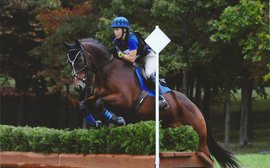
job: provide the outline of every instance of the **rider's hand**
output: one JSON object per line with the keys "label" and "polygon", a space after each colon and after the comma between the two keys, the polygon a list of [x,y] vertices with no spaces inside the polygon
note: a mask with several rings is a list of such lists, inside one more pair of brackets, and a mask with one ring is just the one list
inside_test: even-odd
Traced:
{"label": "rider's hand", "polygon": [[120,51],[117,52],[119,53],[117,53],[119,58],[123,58],[124,57],[124,53]]}

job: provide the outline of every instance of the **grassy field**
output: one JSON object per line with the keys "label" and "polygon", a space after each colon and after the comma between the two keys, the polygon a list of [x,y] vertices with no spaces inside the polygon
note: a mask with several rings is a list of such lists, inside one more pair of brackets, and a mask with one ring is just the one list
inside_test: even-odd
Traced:
{"label": "grassy field", "polygon": [[266,154],[243,154],[237,155],[237,157],[241,163],[241,167],[244,168],[270,168],[270,153]]}
{"label": "grassy field", "polygon": [[[233,139],[233,140],[230,145],[230,151],[232,151],[240,162],[240,164],[241,168],[270,168],[270,137],[269,135],[270,129],[260,129],[254,131],[254,139],[245,147],[240,147],[238,142],[237,139]],[[216,168],[220,168],[216,162],[215,167]]]}
{"label": "grassy field", "polygon": [[[240,162],[240,167],[243,168],[270,168],[270,153],[266,154],[242,154],[236,155],[237,158]],[[215,168],[220,168],[220,167],[216,162],[215,164]]]}

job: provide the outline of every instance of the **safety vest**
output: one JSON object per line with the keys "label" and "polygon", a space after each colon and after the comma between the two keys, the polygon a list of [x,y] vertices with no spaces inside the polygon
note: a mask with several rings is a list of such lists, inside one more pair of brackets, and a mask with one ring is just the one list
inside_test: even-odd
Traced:
{"label": "safety vest", "polygon": [[[144,40],[140,33],[138,32],[131,32],[129,33],[129,37],[130,39],[130,37],[135,35],[138,41],[137,58],[141,58],[140,59],[144,57],[148,54],[150,53],[151,49]],[[121,40],[116,40],[115,43],[116,41],[116,46],[122,51],[130,50],[129,49],[128,41],[129,39],[127,39],[123,41]]]}

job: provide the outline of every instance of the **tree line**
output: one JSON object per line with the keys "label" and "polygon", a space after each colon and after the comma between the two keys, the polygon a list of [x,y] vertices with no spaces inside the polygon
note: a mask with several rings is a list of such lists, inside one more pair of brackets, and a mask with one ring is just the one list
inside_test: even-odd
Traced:
{"label": "tree line", "polygon": [[[66,92],[69,92],[71,71],[66,59],[66,51],[62,41],[71,41],[82,38],[90,37],[98,40],[108,47],[112,47],[113,32],[109,27],[113,18],[117,16],[124,16],[129,19],[132,31],[139,31],[145,37],[150,34],[157,24],[169,37],[172,41],[160,55],[160,74],[165,77],[170,87],[181,91],[196,103],[207,119],[210,105],[216,97],[220,97],[224,100],[225,110],[225,143],[228,144],[230,117],[230,100],[235,91],[241,88],[241,112],[240,131],[240,143],[243,147],[249,142],[250,128],[250,116],[252,108],[252,90],[256,90],[261,96],[266,96],[265,87],[269,86],[270,72],[270,58],[269,53],[270,49],[269,20],[269,7],[267,2],[263,0],[242,0],[238,1],[226,0],[140,0],[134,1],[128,0],[15,0],[6,0],[0,2],[1,13],[0,17],[1,23],[1,71],[0,75],[1,87],[10,85],[10,79],[15,80],[15,88],[17,93],[30,92],[53,92],[62,88],[66,88]],[[40,82],[43,89],[46,83],[45,91],[38,89],[36,80]]]}

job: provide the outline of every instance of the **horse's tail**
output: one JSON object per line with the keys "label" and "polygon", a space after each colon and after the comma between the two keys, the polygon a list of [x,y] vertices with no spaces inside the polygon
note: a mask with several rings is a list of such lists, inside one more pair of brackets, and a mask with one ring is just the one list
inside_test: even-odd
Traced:
{"label": "horse's tail", "polygon": [[221,167],[226,168],[226,167],[233,168],[240,168],[240,167],[237,162],[238,162],[237,158],[229,151],[222,147],[217,143],[213,137],[212,131],[207,122],[206,120],[207,134],[207,144],[211,154],[211,156],[212,154],[220,165]]}

